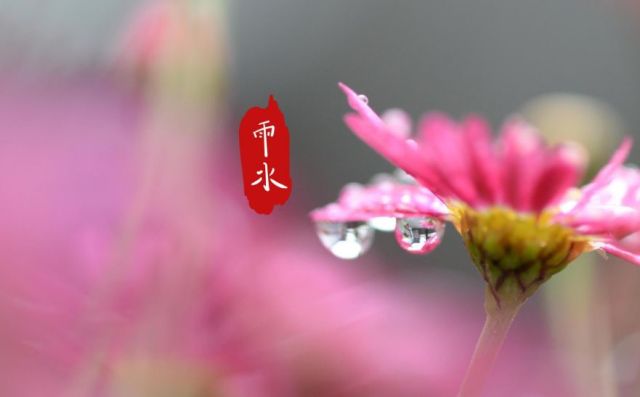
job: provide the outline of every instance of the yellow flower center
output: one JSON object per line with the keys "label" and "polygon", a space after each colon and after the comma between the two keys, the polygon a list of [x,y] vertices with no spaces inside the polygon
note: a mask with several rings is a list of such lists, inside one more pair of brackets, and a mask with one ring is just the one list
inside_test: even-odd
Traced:
{"label": "yellow flower center", "polygon": [[576,234],[572,229],[553,222],[552,213],[548,211],[537,214],[526,214],[502,207],[493,207],[481,210],[475,210],[463,204],[454,204],[450,206],[452,213],[452,221],[463,239],[474,263],[487,283],[492,293],[498,302],[504,297],[515,298],[523,300],[532,294],[539,286],[553,275],[563,269],[580,254],[591,249],[590,242],[587,237]]}

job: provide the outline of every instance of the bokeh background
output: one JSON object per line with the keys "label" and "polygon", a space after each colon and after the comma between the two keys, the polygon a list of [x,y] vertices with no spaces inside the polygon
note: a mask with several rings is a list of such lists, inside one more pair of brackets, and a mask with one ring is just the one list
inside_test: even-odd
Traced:
{"label": "bokeh background", "polygon": [[[235,143],[235,127],[246,108],[265,105],[269,94],[274,94],[286,116],[291,136],[292,169],[295,186],[287,208],[277,208],[270,218],[296,218],[302,234],[314,235],[314,229],[306,214],[309,210],[334,200],[342,186],[351,181],[366,182],[375,173],[392,171],[392,167],[352,135],[341,120],[348,107],[336,84],[340,80],[367,95],[374,109],[403,108],[416,118],[426,110],[438,109],[458,117],[472,112],[485,114],[495,127],[533,99],[551,93],[576,93],[601,100],[606,114],[599,150],[610,152],[625,133],[640,139],[640,3],[633,0],[550,0],[528,1],[498,0],[446,0],[426,1],[340,0],[310,1],[288,0],[239,0],[226,3],[226,26],[229,49],[227,91],[230,108],[228,140]],[[47,2],[27,0],[0,0],[0,66],[5,86],[46,87],[65,90],[68,85],[117,80],[114,67],[118,42],[140,2],[132,0],[60,0]],[[482,283],[470,263],[460,238],[450,229],[441,247],[426,257],[410,255],[398,248],[391,234],[379,236],[370,253],[357,260],[338,265],[366,269],[373,259],[390,278],[425,289],[432,288],[460,292],[468,304],[481,310]],[[544,298],[537,297],[526,307],[524,317],[545,323]],[[226,165],[232,175],[238,171],[239,163],[232,143]],[[0,145],[20,133],[0,124]],[[257,224],[267,224],[267,219],[251,215]],[[570,280],[574,269],[570,268],[562,276]],[[640,152],[636,147],[631,160],[636,161]]]}

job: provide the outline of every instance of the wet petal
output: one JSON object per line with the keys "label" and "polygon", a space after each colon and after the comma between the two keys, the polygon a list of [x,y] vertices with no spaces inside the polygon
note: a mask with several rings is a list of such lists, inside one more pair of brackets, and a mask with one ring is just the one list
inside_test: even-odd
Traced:
{"label": "wet petal", "polygon": [[423,154],[414,140],[408,139],[397,133],[396,126],[386,124],[368,105],[360,96],[347,86],[341,83],[339,85],[347,97],[348,103],[356,113],[347,114],[344,118],[345,122],[356,135],[394,165],[404,170],[426,186],[433,192],[443,198],[452,196],[450,190],[441,184],[440,178]]}
{"label": "wet petal", "polygon": [[367,186],[355,184],[346,185],[341,192],[337,202],[315,210],[311,214],[313,221],[330,221],[334,222],[353,221],[367,221],[377,218],[389,217],[402,218],[420,216],[430,216],[442,218],[448,214],[448,208],[431,192],[423,186],[398,183],[387,179]]}

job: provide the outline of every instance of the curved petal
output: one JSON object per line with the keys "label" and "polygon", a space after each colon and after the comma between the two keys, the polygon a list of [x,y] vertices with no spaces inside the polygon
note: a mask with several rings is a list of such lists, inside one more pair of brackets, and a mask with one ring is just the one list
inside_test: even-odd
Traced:
{"label": "curved petal", "polygon": [[571,226],[581,233],[586,234],[605,236],[618,239],[633,233],[640,231],[640,170],[619,165],[620,158],[611,164],[618,164],[616,169],[608,170],[607,167],[598,175],[592,184],[588,185],[583,189],[582,194],[574,205],[569,202],[565,211],[559,214],[558,219],[562,222]]}
{"label": "curved petal", "polygon": [[403,218],[417,216],[428,216],[442,218],[446,217],[448,213],[447,207],[429,190],[419,185],[403,184],[390,180],[385,180],[365,186],[358,184],[350,184],[345,186],[341,192],[337,202],[315,210],[311,212],[311,216],[314,221],[331,221],[335,222],[360,221],[367,221],[374,218],[385,217]]}
{"label": "curved petal", "polygon": [[577,209],[589,204],[594,196],[596,196],[604,191],[606,192],[610,188],[608,187],[615,178],[618,171],[620,169],[627,158],[631,149],[632,143],[631,138],[626,137],[607,164],[599,172],[591,183],[583,187],[582,192],[582,197],[575,207]]}
{"label": "curved petal", "polygon": [[614,242],[607,242],[607,243],[598,244],[598,248],[612,255],[616,256],[620,258],[636,265],[640,265],[640,253],[634,251],[630,249],[625,247],[621,244]]}
{"label": "curved petal", "polygon": [[640,210],[631,207],[611,205],[595,205],[586,208],[574,217],[570,223],[576,231],[582,234],[611,236],[616,238],[620,238],[640,230]]}
{"label": "curved petal", "polygon": [[426,186],[433,192],[444,199],[453,195],[449,188],[443,185],[440,177],[420,150],[418,144],[412,139],[408,138],[403,126],[398,129],[397,119],[386,119],[392,122],[388,124],[369,107],[366,100],[343,83],[339,83],[339,86],[345,94],[349,104],[355,113],[347,114],[344,119],[349,128],[361,139],[394,165],[404,170]]}

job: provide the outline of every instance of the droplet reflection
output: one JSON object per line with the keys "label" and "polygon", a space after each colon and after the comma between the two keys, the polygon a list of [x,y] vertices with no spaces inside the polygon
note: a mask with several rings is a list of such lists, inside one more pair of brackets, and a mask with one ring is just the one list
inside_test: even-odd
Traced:
{"label": "droplet reflection", "polygon": [[434,250],[441,242],[445,227],[445,223],[437,219],[428,217],[414,217],[410,218],[398,219],[397,222],[395,235],[398,243],[402,248],[411,253],[418,254],[425,254]]}
{"label": "droplet reflection", "polygon": [[318,236],[323,245],[333,254],[337,257],[343,259],[354,259],[366,253],[372,244],[375,230],[366,222],[358,222],[316,222],[316,229]]}

